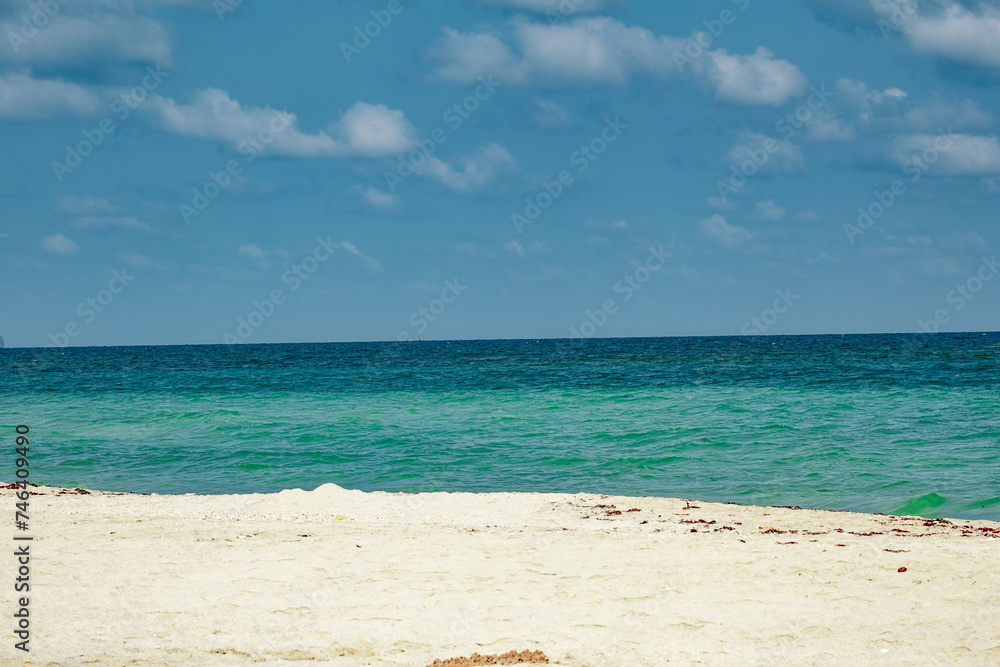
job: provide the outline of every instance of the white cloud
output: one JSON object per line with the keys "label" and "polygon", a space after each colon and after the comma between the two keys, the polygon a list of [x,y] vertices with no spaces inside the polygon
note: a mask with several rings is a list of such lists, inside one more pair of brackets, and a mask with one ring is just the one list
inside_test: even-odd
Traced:
{"label": "white cloud", "polygon": [[739,140],[729,152],[727,157],[732,164],[741,165],[748,160],[753,160],[761,171],[774,170],[790,172],[802,169],[803,161],[801,150],[797,145],[789,141],[776,139],[761,133],[753,132],[743,132]]}
{"label": "white cloud", "polygon": [[532,79],[552,83],[578,85],[598,85],[625,86],[634,74],[650,73],[662,76],[675,76],[680,74],[672,56],[685,46],[684,40],[662,35],[657,37],[651,31],[638,27],[629,27],[618,21],[607,17],[593,17],[559,25],[519,22],[516,27],[516,38],[524,55],[523,66]]}
{"label": "white cloud", "polygon": [[255,244],[243,244],[237,247],[237,253],[254,260],[261,260],[265,258],[266,253],[260,247]]}
{"label": "white cloud", "polygon": [[456,168],[435,157],[431,157],[418,170],[419,174],[433,180],[456,193],[468,193],[481,191],[487,189],[503,174],[516,170],[517,162],[507,150],[497,143],[491,143],[480,148],[471,156],[462,157],[457,160],[460,167]]}
{"label": "white cloud", "polygon": [[357,102],[344,113],[339,122],[331,125],[331,131],[339,140],[347,153],[368,156],[392,155],[407,150],[414,145],[415,130],[402,111],[390,109],[384,105],[378,104],[374,105],[363,102]]}
{"label": "white cloud", "polygon": [[71,215],[81,215],[104,214],[114,213],[116,209],[107,199],[88,196],[79,197],[70,195],[57,197],[55,212]]}
{"label": "white cloud", "polygon": [[78,247],[73,241],[69,239],[61,233],[45,237],[42,244],[44,249],[49,252],[56,254],[72,254],[78,252]]}
{"label": "white cloud", "polygon": [[[903,24],[902,29],[915,51],[967,64],[992,68],[1000,68],[1000,11],[984,3],[973,11],[956,2],[948,4],[939,15],[929,16],[920,14]],[[887,4],[885,0],[877,0],[876,6]]]}
{"label": "white cloud", "polygon": [[938,102],[933,102],[908,110],[898,122],[898,128],[905,130],[919,132],[927,132],[934,131],[944,126],[950,126],[956,129],[980,129],[993,126],[996,122],[991,114],[981,109],[977,103],[968,98],[956,104],[949,104]]}
{"label": "white cloud", "polygon": [[777,206],[772,199],[767,201],[759,201],[755,203],[754,215],[760,220],[773,221],[778,221],[783,219],[786,215],[786,210]]}
{"label": "white cloud", "polygon": [[714,214],[709,218],[700,221],[698,225],[702,232],[729,248],[735,248],[753,239],[753,236],[750,231],[740,226],[728,223],[724,217],[718,214]]}
{"label": "white cloud", "polygon": [[23,73],[0,74],[0,119],[11,120],[22,120],[41,119],[62,116],[93,116],[106,109],[108,105],[104,99],[93,90],[72,83],[51,79],[37,79]]}
{"label": "white cloud", "polygon": [[[980,136],[965,134],[937,135],[915,134],[896,139],[889,152],[889,159],[904,165],[916,157],[922,158],[924,164],[930,165],[927,173],[942,175],[978,175],[1000,173],[1000,144],[995,136]],[[937,159],[931,162],[930,155],[937,155]]]}
{"label": "white cloud", "polygon": [[479,77],[492,74],[507,84],[528,83],[561,86],[625,86],[636,76],[650,76],[667,80],[691,77],[713,90],[718,99],[739,104],[780,105],[804,89],[807,79],[793,63],[773,58],[773,53],[762,47],[749,55],[730,54],[722,49],[708,52],[688,67],[674,60],[690,44],[687,39],[656,34],[644,28],[626,25],[609,17],[588,17],[553,25],[530,22],[522,18],[514,20],[512,40],[521,56],[498,35],[484,32],[462,33],[446,27],[442,39],[429,52],[430,57],[439,61],[440,67],[433,73],[436,78],[469,84]]}
{"label": "white cloud", "polygon": [[[58,69],[77,69],[82,66],[115,64],[143,63],[169,65],[172,57],[172,41],[167,27],[159,20],[149,17],[124,15],[106,12],[72,15],[65,9],[29,39],[22,41],[10,38],[11,34],[20,36],[23,24],[19,14],[0,22],[0,32],[4,37],[0,51],[0,61],[37,68]],[[25,8],[24,13],[29,16],[42,11],[37,6]]]}
{"label": "white cloud", "polygon": [[884,90],[872,89],[863,82],[845,78],[841,78],[834,83],[834,99],[836,104],[847,112],[858,123],[867,124],[880,117],[891,116],[898,116],[906,111],[909,95],[898,88],[889,88]]}
{"label": "white cloud", "polygon": [[912,50],[918,53],[959,63],[991,69],[1000,68],[1000,12],[994,0],[975,2],[964,0],[916,0],[905,2],[901,0],[800,0],[820,17],[846,29],[860,29],[878,33],[887,38],[896,35],[904,35]]}
{"label": "white cloud", "polygon": [[820,220],[820,216],[814,211],[810,210],[804,210],[796,213],[794,218],[796,222],[815,222]]}
{"label": "white cloud", "polygon": [[379,261],[369,256],[362,252],[355,246],[351,243],[347,241],[342,241],[337,245],[339,245],[357,257],[364,261],[369,271],[374,272],[381,271],[382,267]]}
{"label": "white cloud", "polygon": [[461,33],[447,26],[443,28],[444,35],[439,43],[430,49],[428,55],[442,64],[433,76],[445,80],[464,83],[472,82],[482,75],[496,74],[505,83],[514,82],[523,78],[522,68],[513,54],[499,37],[486,33]]}
{"label": "white cloud", "polygon": [[75,219],[72,225],[74,228],[93,231],[102,231],[114,229],[129,229],[143,231],[149,233],[156,231],[151,226],[146,223],[141,221],[134,217],[126,216],[86,216]]}
{"label": "white cloud", "polygon": [[533,116],[536,123],[544,127],[552,129],[563,129],[570,126],[571,122],[567,111],[554,102],[543,100],[536,100],[537,108]]}
{"label": "white cloud", "polygon": [[525,256],[525,252],[523,248],[519,242],[515,240],[511,240],[502,247],[506,250],[519,256],[523,257]]}
{"label": "white cloud", "polygon": [[706,75],[714,85],[717,99],[738,104],[780,106],[790,98],[802,94],[809,81],[797,66],[786,60],[774,60],[772,51],[759,46],[754,54],[748,55],[730,55],[724,48],[709,52],[701,62],[709,63]]}
{"label": "white cloud", "polygon": [[326,130],[313,134],[304,133],[296,127],[297,115],[265,107],[242,106],[239,101],[231,99],[225,90],[207,89],[198,93],[191,104],[183,105],[171,99],[154,96],[149,107],[167,131],[181,135],[225,142],[238,149],[251,136],[257,137],[265,153],[298,157],[318,157],[381,156],[397,154],[414,146],[415,130],[402,112],[384,106],[357,102],[342,115],[339,121],[330,124]]}
{"label": "white cloud", "polygon": [[935,99],[920,103],[914,102],[906,92],[895,87],[882,90],[869,88],[864,82],[844,78],[835,83],[832,103],[840,112],[840,116],[852,126],[864,129],[915,132],[933,132],[946,125],[963,130],[991,127],[995,122],[991,114],[981,109],[976,102],[966,99],[956,103],[950,103]]}
{"label": "white cloud", "polygon": [[384,192],[372,186],[363,187],[359,185],[358,189],[365,201],[372,207],[378,210],[385,211],[393,210],[399,207],[400,203],[400,198],[398,195]]}

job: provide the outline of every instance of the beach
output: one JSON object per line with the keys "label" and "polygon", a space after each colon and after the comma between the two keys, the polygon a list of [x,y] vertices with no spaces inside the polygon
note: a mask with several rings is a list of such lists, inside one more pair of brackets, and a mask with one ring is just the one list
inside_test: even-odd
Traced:
{"label": "beach", "polygon": [[[792,664],[983,665],[1000,663],[1000,589],[996,567],[1000,524],[700,502],[679,499],[528,493],[364,493],[328,484],[311,491],[218,496],[117,494],[38,487],[32,497],[31,653],[16,652],[8,640],[3,654],[34,665],[200,665],[299,664],[424,666],[454,658],[508,655],[508,660],[453,660],[447,664],[509,664],[520,658],[570,666],[694,664]],[[5,581],[15,578],[13,557],[3,559]],[[14,490],[3,490],[3,502],[14,508]]]}

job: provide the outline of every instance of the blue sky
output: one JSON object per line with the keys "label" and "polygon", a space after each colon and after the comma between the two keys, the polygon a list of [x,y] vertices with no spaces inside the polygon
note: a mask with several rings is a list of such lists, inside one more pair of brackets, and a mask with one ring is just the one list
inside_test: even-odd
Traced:
{"label": "blue sky", "polygon": [[1000,3],[951,0],[672,0],[488,0],[292,2],[217,0],[0,1],[0,331],[9,346],[563,337],[997,330],[1000,299],[997,214],[1000,198]]}

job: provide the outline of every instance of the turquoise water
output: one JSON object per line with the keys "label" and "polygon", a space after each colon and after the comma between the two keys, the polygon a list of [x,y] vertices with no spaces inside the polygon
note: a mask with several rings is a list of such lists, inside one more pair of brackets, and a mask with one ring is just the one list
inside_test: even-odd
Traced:
{"label": "turquoise water", "polygon": [[1000,520],[1000,334],[940,334],[932,336],[903,335],[645,339],[37,349],[0,350],[7,433],[12,445],[16,423],[31,426],[32,481],[43,484],[158,493],[239,493],[315,487],[327,482],[365,490],[531,491],[673,496],[708,500]]}

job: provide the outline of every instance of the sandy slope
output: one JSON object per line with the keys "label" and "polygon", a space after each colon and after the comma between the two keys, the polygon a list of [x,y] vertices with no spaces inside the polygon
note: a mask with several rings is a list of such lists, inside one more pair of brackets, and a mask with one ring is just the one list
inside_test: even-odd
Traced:
{"label": "sandy slope", "polygon": [[[61,495],[51,488],[32,498],[32,650],[29,665],[244,665],[249,664],[424,665],[455,656],[537,650],[563,665],[766,664],[1000,664],[1000,524],[985,522],[927,522],[921,519],[714,504],[671,499],[525,494],[367,494],[327,485],[313,492],[289,491],[271,495],[213,496]],[[0,559],[5,615],[12,609],[13,556]],[[0,663],[24,660],[9,638],[0,650]],[[14,508],[11,490],[0,501]]]}

